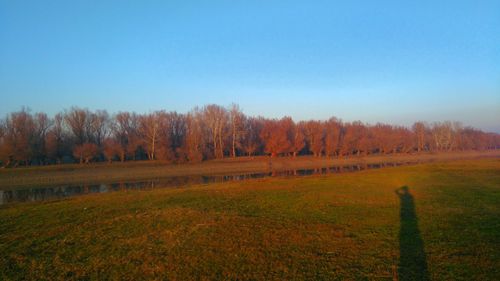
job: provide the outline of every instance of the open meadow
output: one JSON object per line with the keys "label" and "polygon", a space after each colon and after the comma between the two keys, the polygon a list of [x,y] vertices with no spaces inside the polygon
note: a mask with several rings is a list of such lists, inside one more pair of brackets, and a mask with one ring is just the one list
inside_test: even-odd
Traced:
{"label": "open meadow", "polygon": [[0,1],[0,281],[200,280],[291,281],[299,280],[500,281],[500,1],[273,1],[49,1]]}
{"label": "open meadow", "polygon": [[0,280],[389,280],[497,280],[500,274],[500,158],[447,161],[350,173],[296,178],[270,178],[218,184],[196,185],[178,189],[162,189],[94,194],[61,200],[38,203],[7,204],[0,208]]}

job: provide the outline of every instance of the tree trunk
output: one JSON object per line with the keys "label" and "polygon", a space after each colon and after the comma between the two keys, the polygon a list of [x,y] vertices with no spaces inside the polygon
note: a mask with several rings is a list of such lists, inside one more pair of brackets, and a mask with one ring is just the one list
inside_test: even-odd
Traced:
{"label": "tree trunk", "polygon": [[236,151],[235,146],[236,142],[235,137],[235,133],[233,129],[233,133],[232,146],[232,154],[234,159],[236,156]]}
{"label": "tree trunk", "polygon": [[217,158],[218,158],[217,141],[217,132],[215,129],[213,132],[213,145],[214,145],[213,149],[214,157]]}
{"label": "tree trunk", "polygon": [[219,135],[218,133],[219,141],[219,154],[220,158],[223,158],[224,156],[223,146],[222,135],[222,126],[219,126]]}
{"label": "tree trunk", "polygon": [[155,150],[156,134],[156,130],[155,128],[154,134],[152,139],[151,160],[154,160],[155,156]]}

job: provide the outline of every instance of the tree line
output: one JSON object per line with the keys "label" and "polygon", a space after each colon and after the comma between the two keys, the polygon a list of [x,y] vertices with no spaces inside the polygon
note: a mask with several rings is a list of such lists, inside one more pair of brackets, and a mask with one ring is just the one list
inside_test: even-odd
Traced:
{"label": "tree line", "polygon": [[201,108],[197,107],[184,115],[176,112],[158,111],[145,114],[122,112],[111,115],[105,110],[92,111],[76,107],[61,112],[52,117],[44,113],[32,113],[25,109],[11,113],[0,121],[0,166],[13,167],[21,165],[42,165],[77,162],[110,161],[159,160],[173,162],[198,162],[203,160],[255,155],[284,156],[311,155],[318,157],[346,157],[354,155],[409,153],[437,151],[481,150],[500,148],[500,135],[486,132],[470,127],[465,127],[459,122],[436,122],[431,124],[416,121],[411,128],[380,123],[373,125],[365,124],[359,121],[345,122],[333,117],[325,121],[314,120],[295,122],[289,117],[273,119],[245,115],[236,104],[227,107],[211,104]]}

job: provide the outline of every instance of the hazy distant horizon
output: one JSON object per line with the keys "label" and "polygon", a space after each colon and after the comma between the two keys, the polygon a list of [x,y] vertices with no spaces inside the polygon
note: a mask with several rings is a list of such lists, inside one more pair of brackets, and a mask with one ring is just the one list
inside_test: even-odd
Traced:
{"label": "hazy distant horizon", "polygon": [[[334,117],[344,122],[360,121],[365,124],[374,125],[378,123],[382,123],[392,125],[404,126],[410,128],[416,122],[425,122],[431,125],[436,122],[455,121],[459,122],[464,126],[468,126],[480,129],[486,132],[500,133],[500,127],[492,120],[493,128],[488,130],[488,127],[481,127],[473,124],[473,123],[466,120],[448,119],[444,118],[438,119],[427,118],[405,119],[398,119],[397,116],[393,119],[365,120],[358,118],[343,118],[342,116],[333,114],[323,117],[314,118],[305,116],[300,118],[295,117],[291,114],[276,115],[254,114],[248,111],[238,103],[230,103],[228,104],[216,104],[221,106],[228,107],[232,104],[237,104],[243,112],[248,116],[280,119],[284,117],[291,117],[295,122],[315,120],[325,121],[330,118]],[[23,106],[16,110],[0,115],[0,119],[5,118],[8,114],[22,110],[26,110],[32,113],[42,112],[46,113],[51,117],[58,113],[62,113],[66,110],[69,110],[74,107],[91,110],[91,111],[102,110],[106,110],[111,115],[121,112],[132,112],[140,114],[144,114],[164,110],[170,112],[175,112],[183,114],[187,113],[196,107],[201,108],[205,105],[210,105],[208,104],[201,105],[198,105],[187,110],[183,111],[158,107],[154,109],[143,111],[139,111],[131,109],[111,111],[105,108],[96,108],[84,107],[75,105],[67,107],[51,112],[52,111],[35,110],[31,107],[27,106]]]}
{"label": "hazy distant horizon", "polygon": [[417,121],[456,121],[487,131],[500,133],[500,1],[446,1],[422,3],[355,1],[336,3],[329,1],[261,1],[242,2],[228,1],[171,1],[167,2],[147,1],[129,3],[114,1],[0,1],[0,118],[25,106],[51,115],[74,106],[92,109],[105,109],[112,113],[120,111],[133,111],[141,113],[162,109],[184,113],[196,106],[211,104],[228,105],[236,102],[246,114],[271,118],[290,116],[295,120],[324,119],[334,116],[345,121],[359,120],[371,124],[379,122],[408,126]]}

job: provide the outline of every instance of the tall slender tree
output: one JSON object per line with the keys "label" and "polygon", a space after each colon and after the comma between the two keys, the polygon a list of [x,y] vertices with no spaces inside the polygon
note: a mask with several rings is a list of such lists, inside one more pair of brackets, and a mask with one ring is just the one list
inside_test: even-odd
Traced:
{"label": "tall slender tree", "polygon": [[238,105],[232,103],[229,110],[229,120],[231,131],[231,154],[234,159],[237,155],[237,148],[241,147],[241,140],[245,133],[244,126],[245,115],[241,111]]}
{"label": "tall slender tree", "polygon": [[160,139],[159,131],[160,121],[160,113],[158,112],[148,114],[144,115],[139,118],[139,132],[142,138],[149,160],[155,160],[156,146]]}

